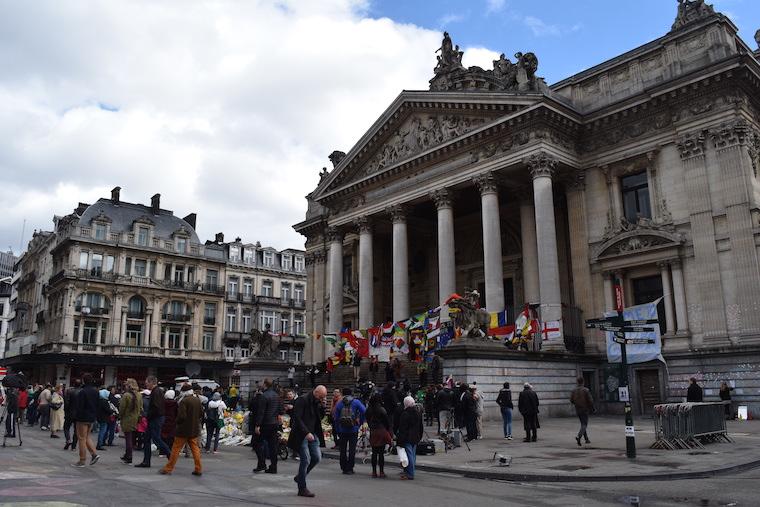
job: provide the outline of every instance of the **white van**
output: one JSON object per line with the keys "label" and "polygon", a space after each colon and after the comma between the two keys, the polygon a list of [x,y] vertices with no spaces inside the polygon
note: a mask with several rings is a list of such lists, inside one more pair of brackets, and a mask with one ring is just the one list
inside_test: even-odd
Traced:
{"label": "white van", "polygon": [[181,377],[175,377],[175,390],[178,394],[182,385],[185,383],[194,383],[198,384],[201,388],[208,387],[212,390],[216,389],[220,385],[218,383],[212,380],[208,379],[203,379],[195,378],[191,379],[186,376]]}

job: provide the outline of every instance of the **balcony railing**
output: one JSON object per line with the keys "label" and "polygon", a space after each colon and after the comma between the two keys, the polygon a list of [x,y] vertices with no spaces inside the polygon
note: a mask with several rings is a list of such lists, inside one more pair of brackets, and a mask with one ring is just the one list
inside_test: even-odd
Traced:
{"label": "balcony railing", "polygon": [[258,304],[280,305],[281,303],[281,298],[269,296],[257,296],[256,300]]}
{"label": "balcony railing", "polygon": [[75,305],[75,311],[79,312],[85,315],[98,316],[107,315],[110,313],[110,309],[106,307],[92,307],[80,305]]}
{"label": "balcony railing", "polygon": [[192,316],[188,314],[182,314],[162,313],[162,319],[167,321],[182,322],[189,322]]}
{"label": "balcony railing", "polygon": [[289,306],[292,308],[302,309],[305,308],[305,301],[301,299],[291,299],[290,298],[288,307]]}
{"label": "balcony railing", "polygon": [[214,294],[225,294],[225,288],[217,284],[206,283],[201,285],[201,291]]}
{"label": "balcony railing", "polygon": [[75,277],[81,279],[87,279],[109,281],[115,281],[119,275],[111,272],[104,272],[100,269],[76,269],[75,272]]}
{"label": "balcony railing", "polygon": [[215,317],[204,316],[204,325],[215,325],[216,319]]}
{"label": "balcony railing", "polygon": [[184,354],[184,350],[182,349],[166,349],[166,355],[171,356],[183,356]]}
{"label": "balcony railing", "polygon": [[142,311],[128,311],[127,314],[127,318],[130,319],[144,319],[146,314]]}
{"label": "balcony railing", "polygon": [[133,354],[153,354],[153,348],[145,346],[121,346],[119,350],[121,354],[122,353]]}

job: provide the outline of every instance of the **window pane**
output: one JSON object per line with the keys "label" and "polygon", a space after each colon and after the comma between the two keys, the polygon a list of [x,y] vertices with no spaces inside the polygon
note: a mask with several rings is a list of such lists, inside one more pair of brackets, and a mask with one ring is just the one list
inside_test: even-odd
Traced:
{"label": "window pane", "polygon": [[79,265],[80,269],[87,269],[88,266],[89,254],[88,252],[80,252],[80,260]]}

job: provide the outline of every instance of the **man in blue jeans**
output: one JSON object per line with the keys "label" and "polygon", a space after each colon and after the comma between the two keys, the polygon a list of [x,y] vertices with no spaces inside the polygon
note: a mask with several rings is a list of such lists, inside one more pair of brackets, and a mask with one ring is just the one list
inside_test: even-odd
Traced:
{"label": "man in blue jeans", "polygon": [[400,480],[414,480],[416,460],[416,451],[417,445],[422,438],[424,431],[422,417],[420,410],[417,406],[415,400],[410,395],[403,399],[404,408],[399,419],[399,426],[397,434],[397,445],[403,447],[407,455],[408,460],[408,464],[404,469],[400,476]]}
{"label": "man in blue jeans", "polygon": [[288,447],[299,453],[300,462],[298,472],[294,479],[298,486],[298,496],[309,497],[316,496],[306,487],[306,475],[321,461],[320,442],[319,436],[322,432],[320,417],[320,406],[328,393],[325,386],[319,385],[309,393],[296,399],[291,414],[291,430],[288,441]]}
{"label": "man in blue jeans", "polygon": [[343,474],[350,475],[354,474],[355,455],[359,429],[364,422],[366,409],[360,400],[354,398],[352,388],[343,388],[343,398],[337,403],[333,415],[339,435],[340,460],[340,464]]}
{"label": "man in blue jeans", "polygon": [[504,382],[503,386],[498,395],[496,401],[500,408],[503,421],[504,438],[508,440],[512,440],[512,415],[513,405],[511,391],[509,382]]}
{"label": "man in blue jeans", "polygon": [[151,391],[148,412],[146,416],[148,420],[148,433],[149,437],[146,436],[144,444],[144,455],[143,462],[134,466],[141,468],[150,468],[152,451],[151,446],[151,442],[155,443],[160,453],[169,458],[171,451],[161,438],[161,430],[164,420],[164,393],[163,389],[159,387],[155,376],[148,376],[146,379],[146,387]]}

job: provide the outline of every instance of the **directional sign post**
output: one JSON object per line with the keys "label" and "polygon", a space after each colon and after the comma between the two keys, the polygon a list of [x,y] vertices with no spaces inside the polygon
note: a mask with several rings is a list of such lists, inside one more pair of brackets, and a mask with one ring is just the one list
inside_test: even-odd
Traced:
{"label": "directional sign post", "polygon": [[621,281],[613,275],[617,316],[600,319],[591,319],[586,321],[586,328],[595,328],[605,332],[610,332],[614,334],[613,340],[621,346],[621,365],[622,371],[620,388],[621,392],[625,392],[625,399],[620,399],[625,403],[626,453],[627,457],[633,460],[636,456],[635,435],[631,402],[628,393],[629,386],[627,356],[626,345],[631,344],[643,344],[654,343],[654,340],[645,338],[627,338],[625,333],[643,333],[655,331],[653,327],[647,325],[657,324],[659,320],[645,320],[625,321],[623,311],[624,301]]}

